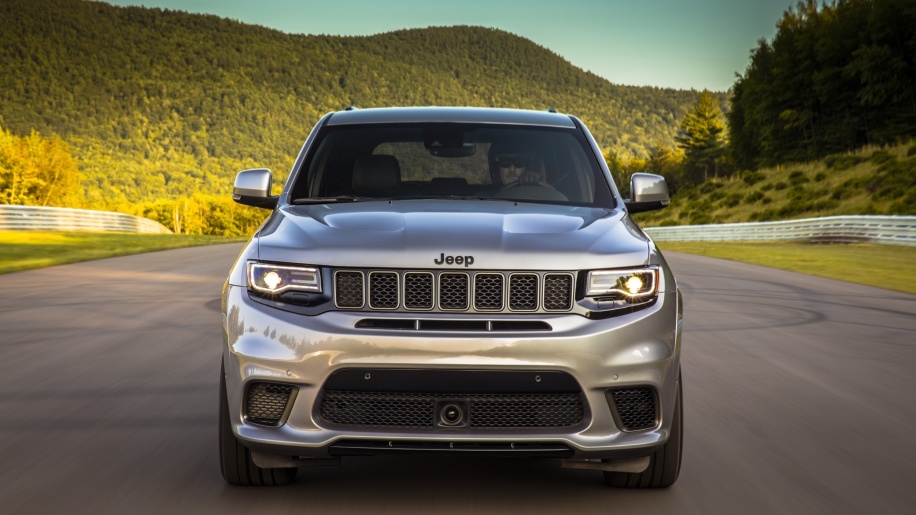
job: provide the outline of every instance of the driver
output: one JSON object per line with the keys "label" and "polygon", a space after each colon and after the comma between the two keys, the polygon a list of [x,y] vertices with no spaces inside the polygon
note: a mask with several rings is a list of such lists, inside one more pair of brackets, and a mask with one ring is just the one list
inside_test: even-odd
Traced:
{"label": "driver", "polygon": [[503,187],[514,185],[535,186],[547,186],[539,158],[534,150],[526,145],[494,143],[489,149],[490,171],[494,184]]}

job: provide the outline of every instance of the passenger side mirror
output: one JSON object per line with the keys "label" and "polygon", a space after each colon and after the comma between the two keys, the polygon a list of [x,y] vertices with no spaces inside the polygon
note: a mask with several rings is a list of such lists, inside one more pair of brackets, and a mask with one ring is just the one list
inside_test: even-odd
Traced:
{"label": "passenger side mirror", "polygon": [[630,214],[660,209],[669,205],[670,199],[666,182],[664,177],[658,175],[641,173],[634,173],[631,177],[631,191],[632,199],[626,199],[625,204]]}
{"label": "passenger side mirror", "polygon": [[248,169],[238,173],[235,180],[232,197],[235,202],[245,205],[267,209],[275,209],[277,205],[279,197],[270,195],[271,182],[272,178],[270,170],[266,169]]}

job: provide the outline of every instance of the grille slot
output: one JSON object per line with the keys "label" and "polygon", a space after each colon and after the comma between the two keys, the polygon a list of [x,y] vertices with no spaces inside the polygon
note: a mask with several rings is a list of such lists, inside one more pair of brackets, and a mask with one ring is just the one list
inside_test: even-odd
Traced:
{"label": "grille slot", "polygon": [[428,310],[434,308],[433,279],[433,274],[426,272],[408,272],[404,274],[405,287],[404,285],[405,295],[404,304],[407,309]]}
{"label": "grille slot", "polygon": [[362,272],[354,271],[338,271],[335,275],[335,301],[337,306],[343,308],[360,308],[364,305],[363,276]]}
{"label": "grille slot", "polygon": [[363,392],[340,390],[326,390],[320,402],[319,411],[320,417],[329,424],[358,428],[436,429],[435,416],[435,406],[438,401],[466,401],[469,406],[469,416],[468,427],[478,429],[504,430],[568,428],[582,423],[585,417],[585,409],[579,393],[508,393],[474,394],[376,392]]}
{"label": "grille slot", "polygon": [[393,272],[373,272],[369,274],[369,306],[373,309],[396,309],[399,304],[398,274]]}
{"label": "grille slot", "polygon": [[616,413],[619,423],[625,431],[634,431],[654,428],[657,424],[657,409],[656,396],[654,390],[648,387],[633,387],[629,388],[612,389],[608,392],[616,409]]}
{"label": "grille slot", "polygon": [[474,282],[474,306],[475,310],[483,311],[494,310],[501,310],[503,306],[504,288],[504,280],[502,274],[492,273],[481,273],[475,275]]}
{"label": "grille slot", "polygon": [[410,270],[364,270],[339,270],[334,273],[334,297],[337,308],[408,312],[424,311],[435,312],[504,313],[565,312],[574,310],[575,274],[566,272],[442,271]]}
{"label": "grille slot", "polygon": [[567,274],[549,274],[545,276],[544,285],[544,309],[554,311],[566,311],[572,308],[572,290],[573,280],[571,275]]}
{"label": "grille slot", "polygon": [[510,278],[509,309],[516,311],[532,311],[538,309],[539,277],[535,274],[512,274]]}
{"label": "grille slot", "polygon": [[466,310],[469,305],[468,299],[469,285],[469,276],[466,274],[444,273],[439,275],[439,303],[441,308],[447,310]]}
{"label": "grille slot", "polygon": [[245,406],[245,416],[247,420],[258,424],[275,426],[280,424],[296,387],[288,384],[257,382],[251,384],[248,389]]}

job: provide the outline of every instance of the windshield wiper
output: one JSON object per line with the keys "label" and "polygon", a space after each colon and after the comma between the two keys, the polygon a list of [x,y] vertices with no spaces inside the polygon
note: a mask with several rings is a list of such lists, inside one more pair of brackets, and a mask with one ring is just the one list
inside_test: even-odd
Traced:
{"label": "windshield wiper", "polygon": [[349,196],[343,195],[345,196],[325,197],[311,197],[295,199],[290,202],[294,205],[317,204],[349,202],[354,202],[363,200],[363,197]]}

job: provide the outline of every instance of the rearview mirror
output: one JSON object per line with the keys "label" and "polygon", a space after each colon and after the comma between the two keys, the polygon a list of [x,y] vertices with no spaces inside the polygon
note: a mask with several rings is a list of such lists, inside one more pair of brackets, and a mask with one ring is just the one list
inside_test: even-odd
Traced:
{"label": "rearview mirror", "polygon": [[245,205],[267,209],[273,209],[277,207],[279,196],[270,196],[271,182],[272,178],[270,170],[261,168],[263,169],[250,169],[239,172],[236,177],[232,197],[235,202]]}
{"label": "rearview mirror", "polygon": [[626,199],[625,202],[627,209],[631,214],[636,213],[660,209],[669,205],[670,199],[666,182],[664,177],[658,175],[641,173],[634,173],[631,177],[631,191],[632,199]]}

